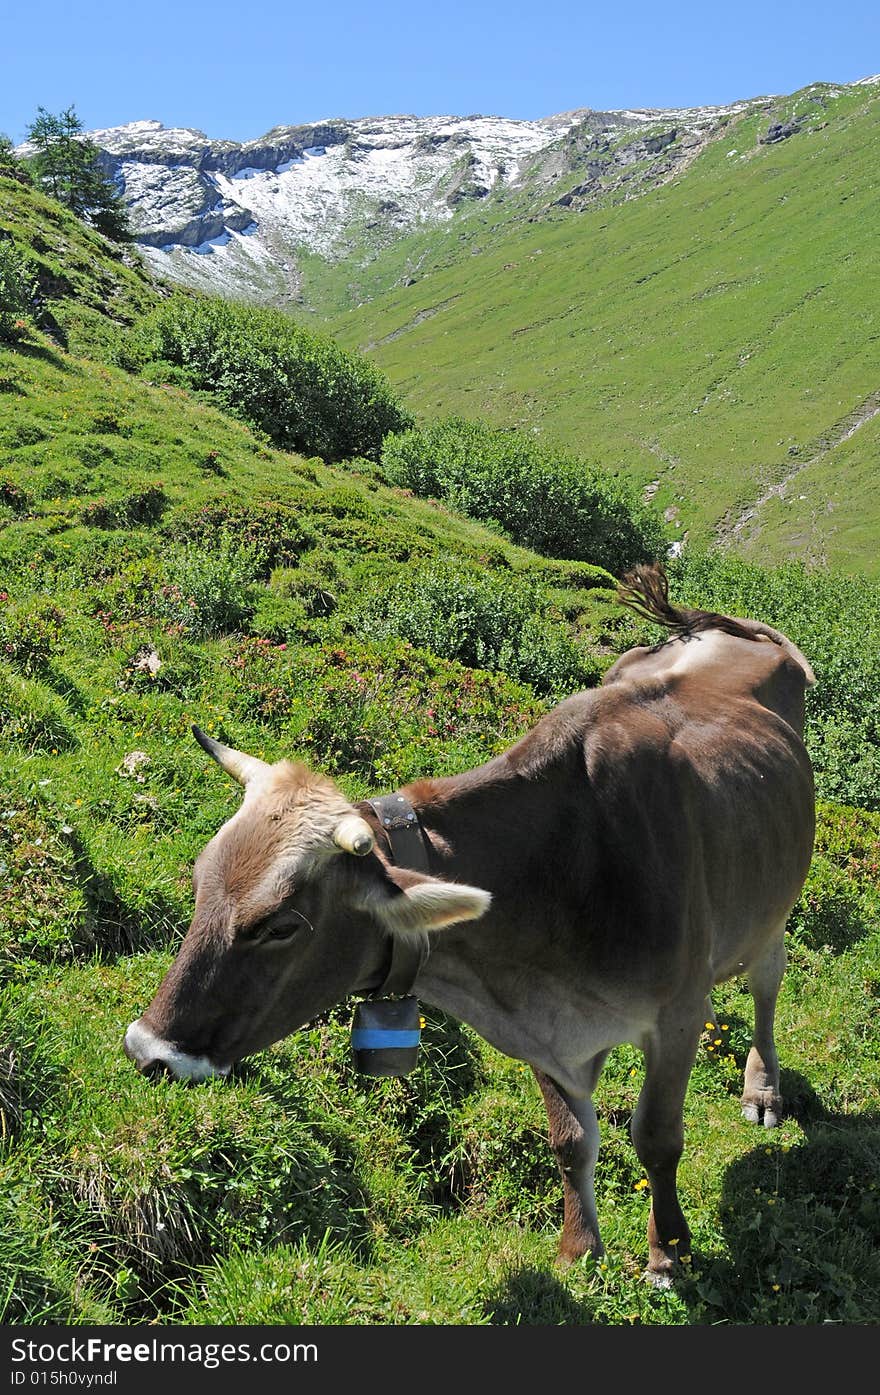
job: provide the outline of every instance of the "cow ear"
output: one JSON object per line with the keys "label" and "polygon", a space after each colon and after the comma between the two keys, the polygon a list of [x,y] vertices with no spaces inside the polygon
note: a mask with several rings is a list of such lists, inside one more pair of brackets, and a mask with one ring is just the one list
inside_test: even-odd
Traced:
{"label": "cow ear", "polygon": [[370,910],[393,933],[437,929],[464,921],[477,919],[486,913],[492,900],[490,892],[472,886],[438,880],[396,868],[389,868],[380,888],[375,888],[370,900]]}

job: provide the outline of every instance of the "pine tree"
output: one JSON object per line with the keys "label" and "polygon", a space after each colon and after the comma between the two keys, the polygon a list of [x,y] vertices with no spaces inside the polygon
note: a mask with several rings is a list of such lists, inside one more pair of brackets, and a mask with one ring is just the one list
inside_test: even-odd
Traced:
{"label": "pine tree", "polygon": [[100,168],[98,147],[83,134],[84,128],[72,105],[56,116],[40,106],[35,121],[27,128],[26,136],[36,153],[30,157],[29,165],[39,184],[54,197],[109,238],[118,242],[131,242],[132,236],[124,203],[113,182],[104,175]]}

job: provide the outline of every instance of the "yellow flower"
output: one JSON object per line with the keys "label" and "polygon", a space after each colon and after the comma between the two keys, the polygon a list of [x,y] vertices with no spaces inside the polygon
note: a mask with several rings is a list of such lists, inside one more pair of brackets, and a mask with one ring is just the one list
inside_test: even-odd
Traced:
{"label": "yellow flower", "polygon": [[728,1031],[729,1029],[728,1025],[726,1024],[722,1024],[721,1027],[721,1031]]}
{"label": "yellow flower", "polygon": [[634,1186],[634,1190],[640,1191],[648,1187],[649,1185],[648,1179],[642,1177]]}
{"label": "yellow flower", "polygon": [[715,1024],[711,1022],[706,1022],[704,1025],[706,1030],[715,1030]]}
{"label": "yellow flower", "polygon": [[775,1282],[772,1286],[772,1291],[776,1292],[780,1291],[781,1285]]}

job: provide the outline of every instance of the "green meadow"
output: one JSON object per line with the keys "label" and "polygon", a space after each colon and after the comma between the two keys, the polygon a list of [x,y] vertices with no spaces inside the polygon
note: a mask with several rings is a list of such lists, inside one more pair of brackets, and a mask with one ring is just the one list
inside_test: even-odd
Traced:
{"label": "green meadow", "polygon": [[[0,344],[0,1305],[4,1324],[664,1325],[874,1323],[880,1300],[878,1145],[880,946],[880,586],[866,561],[873,501],[857,433],[839,447],[864,485],[860,506],[839,496],[863,572],[785,561],[791,517],[777,519],[775,566],[751,551],[690,549],[669,570],[675,600],[765,619],[784,628],[812,659],[819,682],[808,698],[808,741],[817,771],[819,826],[811,874],[792,916],[777,1028],[787,1113],[773,1133],[742,1121],[738,1102],[751,1028],[751,997],[737,980],[718,990],[687,1094],[681,1194],[693,1231],[693,1263],[669,1292],[643,1282],[649,1193],[627,1132],[643,1074],[640,1053],[626,1046],[612,1052],[596,1095],[603,1138],[596,1183],[607,1258],[555,1268],[562,1193],[532,1072],[428,1005],[418,1068],[406,1079],[370,1080],[352,1068],[348,1003],[205,1086],[141,1078],[121,1052],[124,1028],[148,1004],[190,921],[192,862],[241,797],[190,736],[191,724],[268,760],[290,755],[329,773],[352,799],[389,791],[418,775],[461,771],[506,748],[564,693],[595,684],[621,651],[659,637],[616,603],[616,574],[588,559],[534,552],[499,524],[394,482],[384,450],[342,459],[284,449],[249,414],[252,397],[209,364],[200,379],[175,339],[155,358],[155,321],[168,297],[136,264],[27,185],[0,170],[0,227],[39,280],[40,303]],[[473,268],[465,320],[426,319],[409,378],[399,370],[409,335],[373,355],[404,410],[478,413],[497,426],[565,410],[592,438],[569,446],[593,467],[650,473],[601,446],[628,441],[621,414],[599,410],[596,372],[554,329],[554,394],[535,367],[550,340],[511,335],[522,318],[557,313],[582,259],[571,224],[558,221],[520,238],[527,305],[489,298],[504,279]],[[694,461],[681,476],[694,538],[733,497],[716,465],[738,433],[814,432],[867,386],[867,335],[851,359],[841,353],[842,303],[823,374],[796,367],[816,397],[814,417],[802,413],[804,393],[765,370],[749,411],[713,404],[716,450],[704,452],[707,491],[697,496]],[[708,216],[685,233],[673,185],[653,196],[669,211],[669,240],[656,247],[656,318],[712,279]],[[701,386],[684,329],[650,349],[651,320],[643,319],[643,368],[673,354],[639,430],[666,436]],[[856,154],[839,132],[868,132],[856,97],[810,139],[857,204]],[[754,158],[753,215],[796,182],[787,165],[795,141]],[[625,279],[605,283],[602,314],[639,317],[643,294]],[[704,169],[706,210],[729,184],[731,166],[720,148]],[[633,218],[630,272],[644,263],[634,235],[647,203],[608,208],[609,229]],[[703,300],[700,355],[726,318],[711,296]],[[267,337],[260,372],[282,373],[284,356]],[[868,275],[871,228],[848,248]],[[479,383],[498,348],[497,392]],[[475,364],[469,398],[453,371]],[[755,481],[742,467],[735,486],[745,498]],[[389,327],[417,301],[382,311]],[[687,240],[696,262],[671,270]],[[818,529],[833,563],[836,534]],[[808,271],[789,290],[800,305]],[[265,391],[255,368],[247,392]]]}
{"label": "green meadow", "polygon": [[[629,478],[671,516],[676,534],[699,546],[719,543],[766,565],[792,557],[878,576],[876,490],[877,434],[860,424],[877,410],[880,279],[877,162],[880,116],[877,85],[838,90],[820,83],[764,109],[735,115],[679,177],[632,197],[619,190],[600,195],[581,212],[549,205],[541,214],[501,198],[438,231],[425,233],[375,259],[363,304],[345,308],[353,271],[347,262],[321,274],[313,292],[339,342],[369,351],[414,411],[427,417],[451,412],[527,431]],[[766,491],[790,479],[783,503],[774,496],[746,529],[733,530]],[[771,123],[803,119],[795,135],[776,143],[762,143]],[[412,285],[400,284],[406,256],[421,268]]]}

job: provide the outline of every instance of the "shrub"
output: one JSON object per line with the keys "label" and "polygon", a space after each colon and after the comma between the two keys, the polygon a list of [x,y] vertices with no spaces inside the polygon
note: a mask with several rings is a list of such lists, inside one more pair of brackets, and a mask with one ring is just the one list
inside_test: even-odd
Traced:
{"label": "shrub", "polygon": [[390,787],[423,775],[448,774],[477,764],[503,749],[531,728],[543,709],[530,690],[501,675],[465,669],[408,644],[391,641],[371,646],[355,640],[309,647],[282,648],[263,638],[242,639],[230,667],[242,674],[234,702],[235,716],[279,730],[288,750],[299,752],[308,762],[332,775],[364,778],[374,788]]}
{"label": "shrub", "polygon": [[590,667],[571,639],[565,626],[551,616],[545,594],[536,586],[519,578],[465,572],[441,564],[368,594],[354,615],[360,633],[377,639],[398,638],[450,660],[472,667],[504,672],[531,685],[545,697],[559,698],[596,680]]}
{"label": "shrub", "polygon": [[33,312],[37,291],[36,278],[27,259],[7,238],[0,242],[0,339],[15,340],[26,327],[25,318]]}
{"label": "shrub", "polygon": [[335,611],[340,593],[345,589],[346,584],[333,553],[316,550],[303,554],[296,567],[277,567],[271,574],[270,585],[280,596],[301,601],[308,616],[312,618],[327,616]]}
{"label": "shrub", "polygon": [[88,526],[102,528],[125,528],[154,523],[161,517],[168,503],[167,497],[161,484],[157,483],[140,490],[135,491],[113,500],[102,498],[93,501],[84,507],[81,513],[81,521]]}
{"label": "shrub", "polygon": [[384,434],[412,424],[383,375],[365,357],[344,351],[330,339],[304,330],[280,311],[181,294],[173,297],[143,320],[136,333],[142,360],[161,361],[184,368],[190,386],[212,392],[224,406],[258,428],[279,446],[336,461],[358,454],[376,460]]}
{"label": "shrub", "polygon": [[0,728],[6,741],[19,746],[30,752],[42,752],[54,754],[77,745],[75,734],[69,725],[68,716],[62,701],[36,683],[19,678],[13,671],[0,667]]}
{"label": "shrub", "polygon": [[10,513],[18,515],[26,513],[31,504],[31,500],[26,491],[13,481],[8,479],[2,479],[0,483],[0,504],[6,507]]}
{"label": "shrub", "polygon": [[202,549],[210,549],[216,539],[224,534],[232,535],[252,553],[259,576],[267,576],[274,567],[293,565],[303,551],[312,546],[314,539],[302,516],[302,512],[289,504],[272,500],[256,501],[247,504],[221,496],[197,508],[186,506],[171,514],[163,527],[163,532],[175,541],[194,542]]}
{"label": "shrub", "polygon": [[42,598],[17,605],[7,602],[0,602],[0,656],[16,665],[20,670],[29,675],[44,668],[58,645],[64,631],[64,615],[54,604]]}
{"label": "shrub", "polygon": [[252,615],[257,601],[256,560],[253,553],[227,534],[222,534],[212,551],[190,549],[169,559],[166,584],[162,589],[160,609],[166,618],[177,624],[183,633],[200,638],[244,628]]}
{"label": "shrub", "polygon": [[865,935],[880,916],[880,814],[819,800],[817,806],[817,822],[814,857],[804,888],[791,916],[789,930],[793,938],[814,951],[827,947],[837,952],[845,951]]}
{"label": "shrub", "polygon": [[550,448],[511,431],[450,417],[418,429],[391,432],[382,445],[381,463],[389,481],[423,496],[440,498],[451,507],[485,523],[498,525],[518,544],[554,557],[593,562],[618,576],[634,563],[659,557],[666,551],[660,519],[639,502],[635,494],[620,479],[570,454]]}
{"label": "shrub", "polygon": [[295,598],[280,595],[272,591],[267,591],[259,597],[249,625],[250,633],[275,643],[286,643],[299,637],[306,631],[308,622],[305,606]]}
{"label": "shrub", "polygon": [[872,810],[880,810],[880,584],[792,562],[769,570],[720,553],[691,553],[669,564],[670,591],[679,603],[761,620],[779,629],[801,648],[816,673],[816,685],[807,692],[805,738],[816,772],[817,790],[821,796]]}

